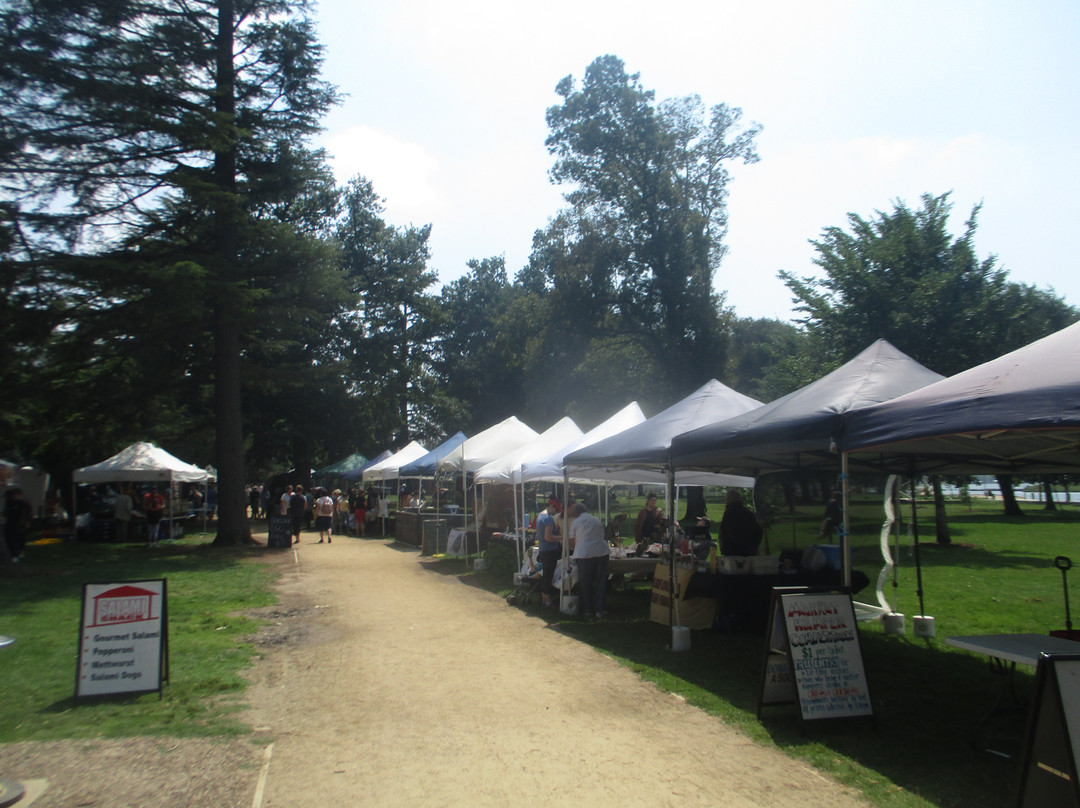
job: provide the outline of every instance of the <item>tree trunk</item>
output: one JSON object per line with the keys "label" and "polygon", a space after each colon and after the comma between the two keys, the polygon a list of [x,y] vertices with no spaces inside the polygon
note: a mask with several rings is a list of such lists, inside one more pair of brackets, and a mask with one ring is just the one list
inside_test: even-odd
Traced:
{"label": "tree trunk", "polygon": [[1043,487],[1045,499],[1045,504],[1044,509],[1048,511],[1056,511],[1057,509],[1053,494],[1053,484],[1048,478],[1043,481]]}
{"label": "tree trunk", "polygon": [[1008,516],[1022,516],[1024,515],[1016,499],[1013,489],[1011,475],[997,475],[996,478],[1000,487],[1004,506],[1004,514]]}
{"label": "tree trunk", "polygon": [[947,515],[940,477],[935,476],[931,477],[933,490],[935,515],[936,535],[937,543],[941,545],[947,545],[951,544],[951,537],[947,520]]}
{"label": "tree trunk", "polygon": [[240,329],[235,292],[231,288],[237,258],[236,141],[233,131],[235,112],[235,87],[233,26],[234,20],[233,0],[220,0],[218,5],[217,60],[217,92],[216,111],[226,131],[215,154],[214,171],[216,193],[213,202],[216,232],[216,271],[221,281],[219,299],[214,302],[214,379],[215,445],[218,468],[218,530],[213,544],[219,546],[234,546],[253,542],[247,517],[244,493],[244,459],[242,414]]}

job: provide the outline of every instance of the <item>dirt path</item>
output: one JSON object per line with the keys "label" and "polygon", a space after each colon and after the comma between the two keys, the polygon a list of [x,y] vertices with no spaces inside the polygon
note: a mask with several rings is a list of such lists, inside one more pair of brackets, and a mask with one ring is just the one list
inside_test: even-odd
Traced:
{"label": "dirt path", "polygon": [[268,808],[304,805],[507,805],[538,800],[548,805],[751,806],[854,806],[862,803],[803,764],[753,744],[734,729],[648,684],[620,665],[484,592],[428,569],[415,551],[379,542],[341,539],[332,545],[300,545],[295,569],[282,582],[283,603],[304,604],[310,633],[303,642],[286,644],[259,665],[250,698],[256,721],[275,738],[262,804]]}
{"label": "dirt path", "polygon": [[259,808],[346,806],[502,806],[538,801],[545,805],[776,806],[847,808],[866,804],[803,764],[751,743],[738,731],[648,684],[620,665],[485,592],[429,569],[415,550],[377,541],[340,538],[331,545],[317,545],[308,533],[293,553],[281,553],[280,604],[264,612],[274,622],[257,638],[262,657],[251,672],[249,721],[259,729],[253,738],[230,742],[171,739],[0,746],[0,771],[6,779],[48,778],[48,785],[34,805],[41,808],[214,805]]}

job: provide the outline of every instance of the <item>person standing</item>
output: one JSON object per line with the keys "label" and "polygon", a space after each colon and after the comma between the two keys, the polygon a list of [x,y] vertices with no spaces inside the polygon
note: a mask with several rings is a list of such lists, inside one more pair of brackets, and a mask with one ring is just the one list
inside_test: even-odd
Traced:
{"label": "person standing", "polygon": [[324,537],[327,543],[332,543],[332,529],[335,506],[333,498],[328,495],[325,490],[319,489],[319,497],[315,500],[314,507],[316,526],[320,535],[319,543],[323,543]]}
{"label": "person standing", "polygon": [[556,567],[561,555],[561,537],[557,536],[554,515],[559,512],[560,507],[554,498],[550,496],[548,507],[538,515],[536,523],[536,534],[538,542],[538,552],[537,559],[541,566],[542,577],[541,588],[542,603],[545,607],[552,608],[556,606],[555,597],[557,591],[552,582]]}
{"label": "person standing", "polygon": [[658,521],[662,518],[663,511],[658,508],[656,494],[649,494],[646,501],[646,505],[639,513],[635,525],[635,547],[638,554],[642,555],[651,543],[657,528]]}
{"label": "person standing", "polygon": [[734,488],[727,491],[725,511],[720,524],[719,535],[721,553],[725,556],[755,556],[763,537],[763,531],[754,514],[744,504],[739,490]]}
{"label": "person standing", "polygon": [[293,485],[287,485],[279,500],[280,515],[290,515],[291,500],[293,493]]}
{"label": "person standing", "polygon": [[354,504],[354,516],[357,534],[360,537],[365,537],[366,518],[368,507],[368,497],[366,492],[363,488],[359,488],[356,493]]}
{"label": "person standing", "polygon": [[15,487],[8,489],[5,494],[4,517],[4,538],[9,558],[12,563],[18,563],[25,547],[27,534],[31,525],[33,514],[32,508],[24,496],[21,488]]}
{"label": "person standing", "polygon": [[608,563],[610,551],[603,524],[598,518],[588,512],[584,503],[575,503],[569,511],[572,520],[567,534],[573,546],[573,560],[578,571],[583,616],[603,618],[605,613]]}
{"label": "person standing", "polygon": [[252,485],[249,490],[248,495],[251,519],[258,519],[260,512],[260,507],[262,492],[261,486],[257,485]]}
{"label": "person standing", "polygon": [[292,491],[289,501],[288,508],[288,513],[291,519],[291,529],[295,544],[299,544],[302,529],[307,508],[307,501],[304,495],[303,486],[297,485]]}
{"label": "person standing", "polygon": [[116,522],[117,536],[118,541],[125,542],[128,540],[130,522],[132,517],[132,513],[134,506],[134,502],[129,488],[125,488],[117,497],[114,503],[114,518]]}
{"label": "person standing", "polygon": [[164,516],[165,502],[163,495],[157,489],[152,489],[144,495],[143,500],[148,529],[147,546],[157,546],[160,536],[160,527]]}

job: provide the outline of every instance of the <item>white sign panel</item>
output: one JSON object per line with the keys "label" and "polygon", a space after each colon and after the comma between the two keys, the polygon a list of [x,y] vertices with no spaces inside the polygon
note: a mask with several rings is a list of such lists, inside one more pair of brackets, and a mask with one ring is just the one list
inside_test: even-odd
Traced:
{"label": "white sign panel", "polygon": [[859,644],[857,626],[850,595],[838,594],[782,594],[781,598],[793,672],[803,719],[811,719],[868,716],[873,712]]}
{"label": "white sign panel", "polygon": [[97,696],[110,694],[160,691],[164,664],[163,650],[166,646],[166,580],[157,580],[103,584],[86,584],[84,588],[76,692],[76,697]]}

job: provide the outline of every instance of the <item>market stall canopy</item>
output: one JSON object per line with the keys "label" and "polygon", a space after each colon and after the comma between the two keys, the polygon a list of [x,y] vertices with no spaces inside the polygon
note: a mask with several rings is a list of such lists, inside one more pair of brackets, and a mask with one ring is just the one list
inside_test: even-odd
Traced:
{"label": "market stall canopy", "polygon": [[362,473],[362,478],[364,482],[380,480],[398,479],[401,466],[413,461],[426,454],[428,450],[418,442],[412,441],[402,449],[379,462],[364,469]]}
{"label": "market stall canopy", "polygon": [[853,359],[814,382],[753,411],[725,420],[703,425],[676,437],[671,445],[671,462],[676,467],[756,476],[770,470],[821,468],[838,471],[840,466],[838,451],[842,424],[855,411],[925,386],[943,378],[883,340],[877,340]]}
{"label": "market stall canopy", "polygon": [[150,481],[203,482],[213,478],[208,471],[180,460],[164,450],[149,442],[137,442],[105,461],[75,470],[72,479],[77,483],[91,483],[121,481],[139,482]]}
{"label": "market stall canopy", "polygon": [[1019,349],[938,382],[856,413],[845,425],[842,445],[852,461],[899,473],[959,474],[982,473],[1005,474],[1054,474],[1080,470],[1080,322]]}
{"label": "market stall canopy", "polygon": [[536,438],[539,434],[512,415],[503,421],[462,442],[456,449],[438,461],[437,468],[441,471],[475,472],[488,463]]}
{"label": "market stall canopy", "polygon": [[[698,426],[726,419],[762,406],[760,402],[735,391],[716,380],[711,380],[694,393],[654,416],[617,434],[570,453],[564,458],[565,469],[571,477],[598,480],[637,483],[666,482],[665,470],[672,467],[669,458],[670,443],[674,437]],[[744,476],[695,472],[676,468],[675,484],[751,487],[754,481]]]}
{"label": "market stall canopy", "polygon": [[[620,433],[627,429],[645,421],[645,417],[636,401],[631,403],[594,428],[577,439],[540,458],[528,460],[522,463],[521,478],[523,482],[535,481],[560,482],[564,480],[563,462],[566,456],[576,450],[590,446],[599,441]],[[589,482],[583,479],[570,479],[571,482]]]}
{"label": "market stall canopy", "polygon": [[343,472],[338,475],[341,480],[352,481],[361,479],[364,472],[373,466],[384,461],[394,454],[391,450],[387,449],[357,468]]}
{"label": "market stall canopy", "polygon": [[368,458],[359,453],[355,453],[333,464],[320,469],[316,473],[317,476],[339,476],[343,473],[360,469],[366,467],[368,463]]}
{"label": "market stall canopy", "polygon": [[436,473],[438,461],[447,456],[467,439],[466,435],[460,431],[453,436],[425,455],[399,468],[399,477],[433,477]]}
{"label": "market stall canopy", "polygon": [[476,471],[475,478],[476,483],[489,483],[520,484],[522,480],[521,472],[522,464],[528,460],[545,455],[550,451],[552,446],[561,446],[584,435],[573,420],[565,416],[547,430],[531,441],[485,465]]}

